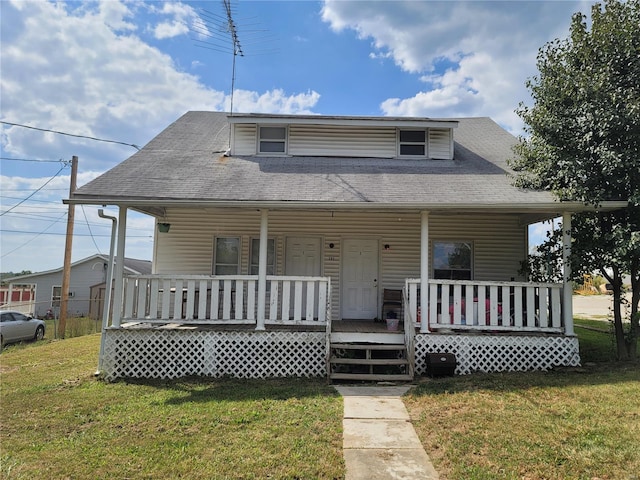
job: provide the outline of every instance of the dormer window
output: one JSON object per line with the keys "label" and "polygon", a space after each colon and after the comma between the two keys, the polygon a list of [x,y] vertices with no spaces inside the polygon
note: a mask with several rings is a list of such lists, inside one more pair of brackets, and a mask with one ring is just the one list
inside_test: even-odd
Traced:
{"label": "dormer window", "polygon": [[282,154],[286,153],[287,148],[287,128],[283,126],[259,126],[258,153],[275,154]]}
{"label": "dormer window", "polygon": [[424,158],[427,154],[427,141],[426,130],[398,130],[398,136],[399,156],[408,157],[420,157]]}

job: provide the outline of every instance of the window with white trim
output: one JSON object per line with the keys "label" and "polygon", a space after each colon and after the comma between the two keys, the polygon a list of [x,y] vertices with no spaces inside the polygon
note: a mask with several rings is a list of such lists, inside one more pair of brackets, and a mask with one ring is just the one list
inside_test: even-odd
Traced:
{"label": "window with white trim", "polygon": [[472,243],[467,241],[434,241],[432,249],[433,279],[460,280],[471,280],[472,276],[473,252]]}
{"label": "window with white trim", "polygon": [[427,154],[427,135],[426,130],[422,129],[423,130],[398,130],[398,154],[402,157],[419,157],[424,158]]}
{"label": "window with white trim", "polygon": [[[249,275],[259,275],[259,261],[260,239],[258,238],[251,239],[250,260],[250,268]],[[275,261],[276,257],[275,252],[275,239],[269,237],[267,244],[267,275],[275,275]]]}
{"label": "window with white trim", "polygon": [[284,154],[287,150],[287,128],[283,126],[260,126],[259,128],[258,153],[274,154]]}
{"label": "window with white trim", "polygon": [[216,237],[214,247],[214,260],[213,275],[237,275],[240,270],[240,238],[236,237]]}

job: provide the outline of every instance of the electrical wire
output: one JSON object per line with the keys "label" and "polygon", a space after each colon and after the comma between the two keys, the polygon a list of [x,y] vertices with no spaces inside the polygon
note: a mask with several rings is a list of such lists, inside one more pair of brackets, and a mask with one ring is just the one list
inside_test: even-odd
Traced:
{"label": "electrical wire", "polygon": [[55,175],[52,177],[39,188],[33,192],[28,196],[24,199],[12,207],[5,211],[1,213],[0,212],[0,216],[2,216],[16,208],[20,205],[25,202],[43,188],[55,178],[62,170],[68,166],[66,162]]}
{"label": "electrical wire", "polygon": [[42,231],[33,237],[14,249],[0,256],[0,258],[3,258],[25,246],[29,243],[45,233],[47,230],[53,226],[66,215],[67,215],[67,212],[65,212]]}
{"label": "electrical wire", "polygon": [[84,205],[80,205],[82,210],[85,221],[86,224],[94,245],[99,254],[102,255],[102,253],[97,243],[90,226],[84,207]]}
{"label": "electrical wire", "polygon": [[0,157],[1,160],[10,161],[34,162],[40,162],[44,163],[45,162],[54,163],[63,162],[63,160],[62,159],[56,160],[34,159],[15,158],[5,157]]}
{"label": "electrical wire", "polygon": [[2,124],[13,126],[57,134],[79,138],[83,138],[98,141],[123,145],[128,146],[135,148],[139,151],[140,147],[134,144],[112,140],[82,135],[74,134],[67,133],[50,129],[45,129],[11,122],[1,121],[0,122]]}

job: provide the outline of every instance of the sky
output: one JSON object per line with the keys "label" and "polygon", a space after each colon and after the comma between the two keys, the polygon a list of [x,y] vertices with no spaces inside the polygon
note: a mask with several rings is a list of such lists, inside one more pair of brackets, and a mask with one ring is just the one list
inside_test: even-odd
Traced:
{"label": "sky", "polygon": [[[532,104],[525,82],[536,74],[536,54],[545,43],[568,35],[572,13],[589,13],[591,2],[561,1],[304,1],[256,1],[232,0],[231,10],[238,46],[234,57],[223,1],[105,1],[53,2],[42,0],[1,0],[0,11],[0,272],[42,271],[63,267],[68,208],[61,201],[69,196],[71,157],[78,156],[78,187],[128,158],[188,110],[230,111],[232,83],[234,112],[339,115],[453,117],[489,116],[514,135],[523,135],[523,125],[515,111],[520,103]],[[96,206],[76,207],[71,261],[109,252],[111,221],[99,218]],[[129,212],[126,257],[151,260],[153,240],[153,218]],[[530,236],[534,240],[544,234],[545,226],[530,227]],[[105,214],[117,217],[117,208],[104,208]]]}

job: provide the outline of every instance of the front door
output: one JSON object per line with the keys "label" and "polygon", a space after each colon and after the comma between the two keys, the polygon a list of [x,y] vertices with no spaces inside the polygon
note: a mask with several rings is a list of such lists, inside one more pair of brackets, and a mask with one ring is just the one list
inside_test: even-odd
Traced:
{"label": "front door", "polygon": [[[321,276],[321,249],[322,239],[319,237],[287,237],[286,243],[285,276],[311,276],[316,277]],[[303,308],[305,308],[307,299],[307,292],[305,288],[302,293],[302,302]],[[317,301],[314,304],[314,309],[313,316],[317,319]],[[316,299],[318,298],[318,287],[316,284],[314,295]],[[294,304],[291,304],[290,316],[293,315]],[[303,316],[306,316],[306,311]]]}
{"label": "front door", "polygon": [[378,267],[378,241],[369,239],[345,239],[343,246],[342,285],[342,319],[374,319],[377,315],[378,293],[377,289]]}

